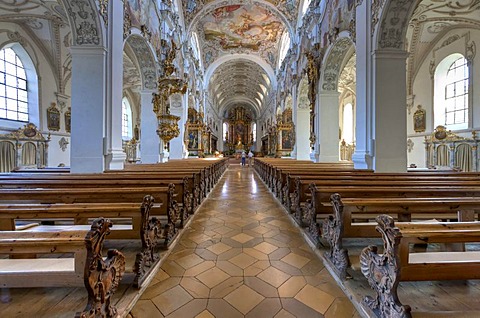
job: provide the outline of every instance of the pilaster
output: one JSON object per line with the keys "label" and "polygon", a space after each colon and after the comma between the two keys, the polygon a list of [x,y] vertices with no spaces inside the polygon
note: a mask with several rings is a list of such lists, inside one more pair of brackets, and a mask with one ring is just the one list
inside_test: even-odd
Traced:
{"label": "pilaster", "polygon": [[97,172],[99,173],[104,171],[104,142],[105,94],[106,49],[101,47],[73,46],[70,49],[72,60],[71,103],[72,112],[71,133],[71,171],[76,173],[91,172]]}
{"label": "pilaster", "polygon": [[339,93],[336,91],[321,91],[318,96],[320,109],[318,116],[319,137],[319,162],[335,162],[339,161]]}
{"label": "pilaster", "polygon": [[106,83],[107,87],[106,118],[106,150],[105,163],[106,169],[115,170],[123,169],[124,164],[126,157],[122,147],[122,109],[123,87],[123,19],[123,0],[112,0],[108,2],[108,14],[107,39],[108,43],[107,64],[107,79]]}
{"label": "pilaster", "polygon": [[141,100],[141,127],[140,150],[140,157],[142,163],[158,163],[160,158],[159,159],[160,149],[160,141],[159,137],[156,132],[156,130],[158,125],[156,116],[153,111],[152,98],[152,94],[156,91],[150,90],[144,90],[140,92]]}
{"label": "pilaster", "polygon": [[186,94],[180,95],[178,94],[171,97],[170,114],[178,116],[181,118],[178,122],[180,133],[178,137],[174,138],[170,141],[170,159],[181,159],[186,157],[185,155],[186,149],[184,141],[185,131],[185,126],[187,115],[187,101]]}
{"label": "pilaster", "polygon": [[352,157],[354,163],[354,167],[358,169],[373,169],[373,162],[372,115],[371,88],[372,78],[371,43],[372,39],[371,34],[371,0],[364,0],[361,4],[356,7],[356,104],[355,106],[356,110],[355,151]]}
{"label": "pilaster", "polygon": [[407,168],[407,153],[406,138],[407,134],[406,115],[406,64],[407,52],[400,50],[378,50],[374,52],[374,68],[375,76],[373,96],[373,103],[375,111],[375,127],[374,131],[375,139],[375,149],[374,166],[376,172],[406,172]]}

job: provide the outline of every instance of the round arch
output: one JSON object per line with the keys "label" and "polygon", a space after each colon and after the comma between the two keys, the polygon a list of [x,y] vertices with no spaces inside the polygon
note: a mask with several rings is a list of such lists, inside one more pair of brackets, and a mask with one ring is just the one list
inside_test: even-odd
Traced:
{"label": "round arch", "polygon": [[354,43],[351,39],[347,32],[341,32],[338,39],[337,39],[334,44],[328,47],[325,54],[322,64],[322,68],[320,80],[320,86],[321,90],[326,91],[338,91],[338,83],[339,77],[347,58],[355,49]]}
{"label": "round arch", "polygon": [[92,46],[105,46],[105,24],[100,21],[100,14],[97,9],[96,0],[90,0],[75,1],[67,0],[61,0],[66,12],[68,12],[67,18],[68,17],[72,32],[72,40],[73,46],[80,46],[85,45]]}
{"label": "round arch", "polygon": [[242,60],[242,59],[246,60],[251,61],[259,65],[266,73],[270,81],[272,88],[276,87],[276,77],[274,71],[270,65],[264,60],[260,57],[255,55],[249,54],[236,54],[234,55],[231,54],[222,56],[216,60],[209,66],[205,72],[204,89],[208,89],[208,84],[209,86],[210,79],[215,72],[215,70],[223,64],[230,61],[237,60]]}
{"label": "round arch", "polygon": [[259,110],[258,105],[255,105],[249,98],[243,97],[237,97],[231,99],[220,107],[219,112],[219,114],[223,114],[229,109],[239,104],[242,104],[249,107],[251,109],[254,114],[255,118],[258,118],[260,113],[260,108]]}
{"label": "round arch", "polygon": [[380,13],[379,11],[372,13],[374,32],[374,50],[383,49],[391,49],[404,50],[405,48],[406,34],[409,26],[409,22],[415,9],[422,0],[407,1],[403,0],[386,0]]}
{"label": "round arch", "polygon": [[155,54],[147,40],[142,36],[138,34],[130,34],[125,41],[125,45],[128,45],[132,50],[136,58],[136,61],[138,64],[142,82],[142,89],[153,90],[157,88],[157,73],[155,59]]}

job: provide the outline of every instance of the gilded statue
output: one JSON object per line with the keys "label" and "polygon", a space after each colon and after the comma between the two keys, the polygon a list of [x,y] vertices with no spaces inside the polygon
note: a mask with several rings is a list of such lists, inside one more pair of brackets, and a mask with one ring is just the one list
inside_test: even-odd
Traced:
{"label": "gilded statue", "polygon": [[318,77],[318,65],[317,67],[316,59],[312,52],[306,52],[307,62],[307,66],[306,70],[308,81],[308,97],[312,106],[315,102],[316,89]]}

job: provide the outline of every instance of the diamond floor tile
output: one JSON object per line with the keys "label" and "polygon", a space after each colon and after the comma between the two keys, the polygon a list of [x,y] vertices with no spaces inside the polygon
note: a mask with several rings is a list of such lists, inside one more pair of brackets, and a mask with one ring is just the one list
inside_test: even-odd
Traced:
{"label": "diamond floor tile", "polygon": [[242,285],[224,298],[229,303],[243,314],[246,314],[262,301],[266,298],[264,297],[252,289],[245,285]]}
{"label": "diamond floor tile", "polygon": [[294,226],[285,210],[272,195],[251,168],[242,168],[238,165],[229,168],[186,226],[184,235],[180,238],[156,275],[130,313],[133,318],[151,317],[214,318],[228,317],[269,318],[289,318],[293,317],[310,318],[324,317],[347,318],[359,317],[352,304],[337,285],[316,255],[310,250],[298,228]]}

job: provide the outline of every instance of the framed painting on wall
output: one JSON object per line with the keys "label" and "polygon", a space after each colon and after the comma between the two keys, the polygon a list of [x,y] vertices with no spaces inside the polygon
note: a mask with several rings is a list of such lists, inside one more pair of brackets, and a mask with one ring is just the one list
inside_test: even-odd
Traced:
{"label": "framed painting on wall", "polygon": [[52,102],[50,107],[47,110],[47,125],[48,129],[52,131],[56,131],[60,130],[60,111],[56,108],[56,103]]}
{"label": "framed painting on wall", "polygon": [[66,111],[64,115],[65,117],[65,131],[68,133],[72,132],[71,131],[71,109],[69,108],[67,112]]}
{"label": "framed painting on wall", "polygon": [[426,129],[426,111],[421,107],[423,106],[419,105],[417,107],[417,111],[415,112],[413,116],[414,120],[414,131],[417,132],[424,132]]}

